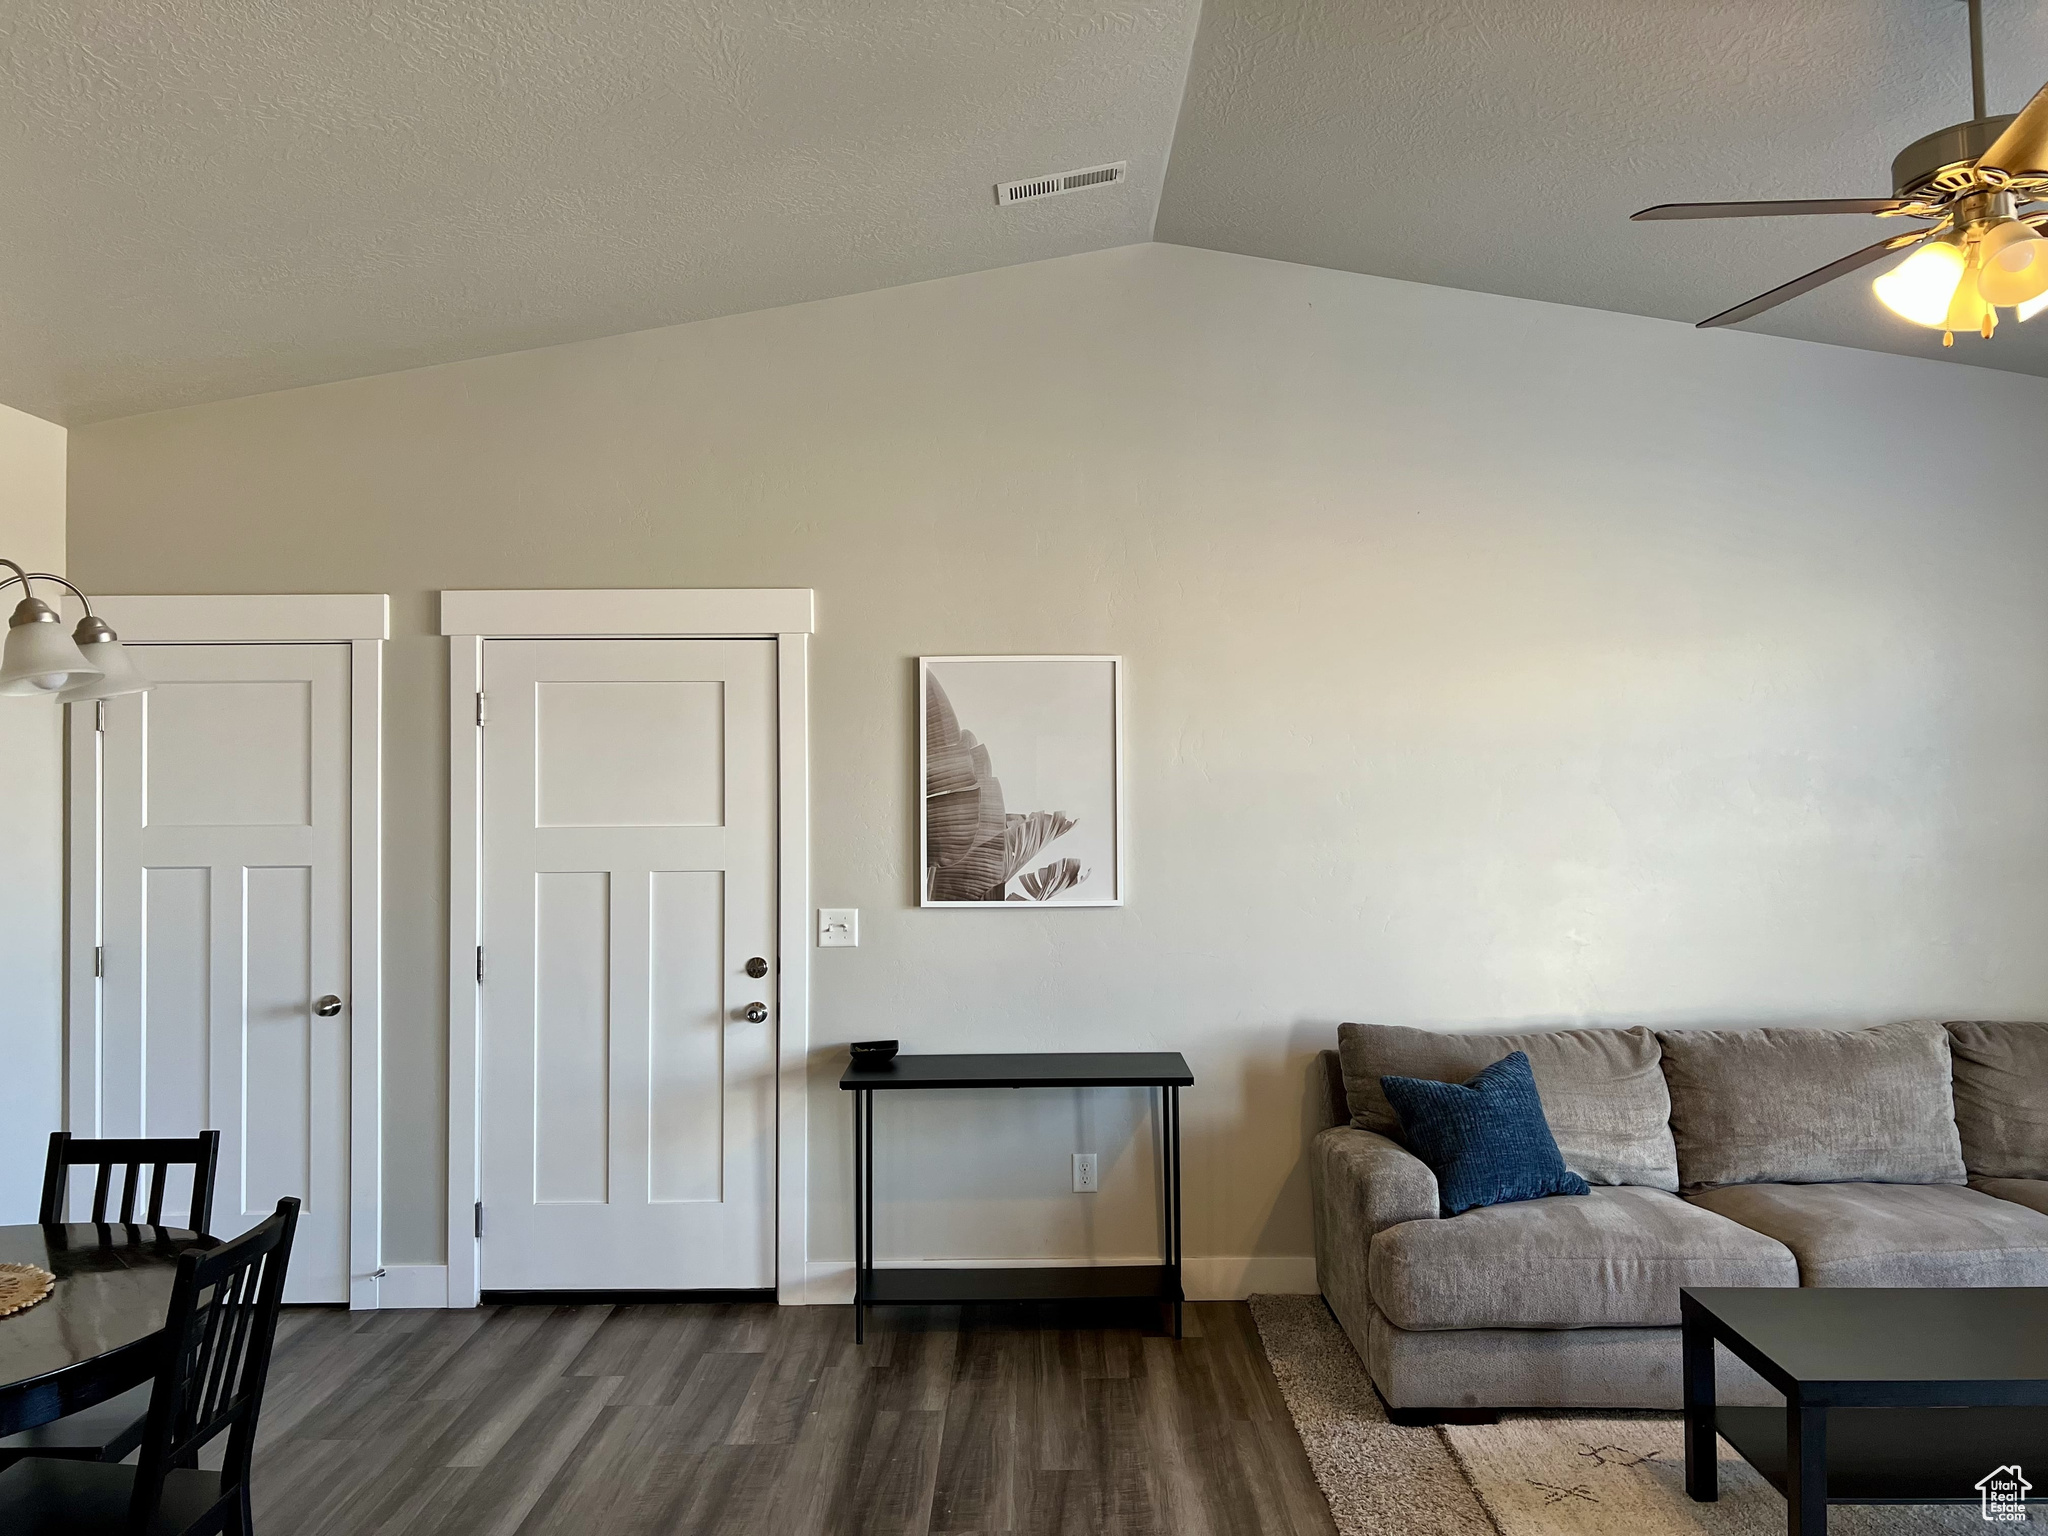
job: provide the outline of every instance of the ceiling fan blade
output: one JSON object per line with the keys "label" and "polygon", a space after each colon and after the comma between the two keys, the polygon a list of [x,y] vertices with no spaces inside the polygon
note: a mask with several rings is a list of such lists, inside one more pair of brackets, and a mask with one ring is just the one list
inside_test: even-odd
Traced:
{"label": "ceiling fan blade", "polygon": [[2003,170],[2015,175],[2030,172],[2048,172],[2048,85],[2044,85],[1978,160],[1977,164]]}
{"label": "ceiling fan blade", "polygon": [[1925,239],[1940,225],[1882,240],[1698,323],[1698,328],[1713,328],[1734,324],[1753,317]]}
{"label": "ceiling fan blade", "polygon": [[1633,221],[1839,214],[1878,214],[1908,206],[1904,200],[1896,198],[1827,199],[1664,204],[1644,209],[1631,215]]}

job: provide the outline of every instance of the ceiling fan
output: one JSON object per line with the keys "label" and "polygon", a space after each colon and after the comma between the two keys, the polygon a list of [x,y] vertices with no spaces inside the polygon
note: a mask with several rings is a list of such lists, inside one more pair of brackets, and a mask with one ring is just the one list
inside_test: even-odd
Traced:
{"label": "ceiling fan", "polygon": [[2021,322],[2048,309],[2048,208],[2022,213],[2027,204],[2048,201],[2048,84],[2017,114],[1990,116],[1986,113],[1981,0],[1964,0],[1968,6],[1974,117],[1920,138],[1893,159],[1893,197],[1657,205],[1633,214],[1634,221],[1831,214],[1862,214],[1933,221],[1889,237],[1698,323],[1705,329],[1743,321],[1898,252],[1918,246],[1911,256],[1873,282],[1873,291],[1886,306],[1910,322],[1942,330],[1945,347],[1959,330],[1993,336],[2000,306],[2013,308]]}

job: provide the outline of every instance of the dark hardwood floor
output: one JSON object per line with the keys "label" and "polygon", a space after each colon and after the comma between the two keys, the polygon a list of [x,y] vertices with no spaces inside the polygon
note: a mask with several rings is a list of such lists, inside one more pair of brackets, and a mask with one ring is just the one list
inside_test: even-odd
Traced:
{"label": "dark hardwood floor", "polygon": [[866,1348],[853,1345],[850,1309],[750,1303],[363,1313],[294,1309],[281,1321],[255,1475],[256,1536],[538,1536],[542,1533],[779,1536],[1016,1532],[1063,1536],[1287,1536],[1334,1531],[1243,1305],[1190,1305],[1183,1341],[1148,1330],[1125,1313],[1104,1329],[1075,1327],[1076,1314],[1021,1307],[893,1309],[872,1319]]}

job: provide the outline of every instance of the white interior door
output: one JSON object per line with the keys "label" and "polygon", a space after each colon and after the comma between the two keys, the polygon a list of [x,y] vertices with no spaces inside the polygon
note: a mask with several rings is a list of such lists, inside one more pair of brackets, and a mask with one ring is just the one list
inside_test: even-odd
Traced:
{"label": "white interior door", "polygon": [[[182,1136],[215,1127],[222,1135],[213,1229],[221,1238],[239,1235],[291,1194],[303,1201],[286,1299],[337,1303],[348,1299],[350,651],[345,643],[138,646],[138,663],[156,681],[154,692],[107,701],[101,747],[101,939],[104,944],[98,1134]],[[173,1185],[165,1210],[184,1210],[190,1180]],[[316,1017],[316,1000],[331,993],[342,1005],[331,1017]]]}
{"label": "white interior door", "polygon": [[774,1284],[773,1194],[775,645],[768,640],[487,641],[483,647],[481,1056],[483,1221],[480,1284],[494,1290],[766,1288]]}

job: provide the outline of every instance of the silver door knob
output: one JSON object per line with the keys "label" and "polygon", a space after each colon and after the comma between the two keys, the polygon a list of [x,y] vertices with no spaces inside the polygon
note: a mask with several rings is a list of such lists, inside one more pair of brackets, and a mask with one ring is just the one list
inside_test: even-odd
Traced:
{"label": "silver door knob", "polygon": [[767,1007],[762,1002],[756,1002],[747,1006],[743,1012],[743,1016],[748,1022],[757,1024],[765,1022],[769,1016]]}
{"label": "silver door knob", "polygon": [[342,1000],[334,994],[326,994],[315,1001],[313,1010],[316,1016],[326,1018],[337,1016],[342,1008]]}

